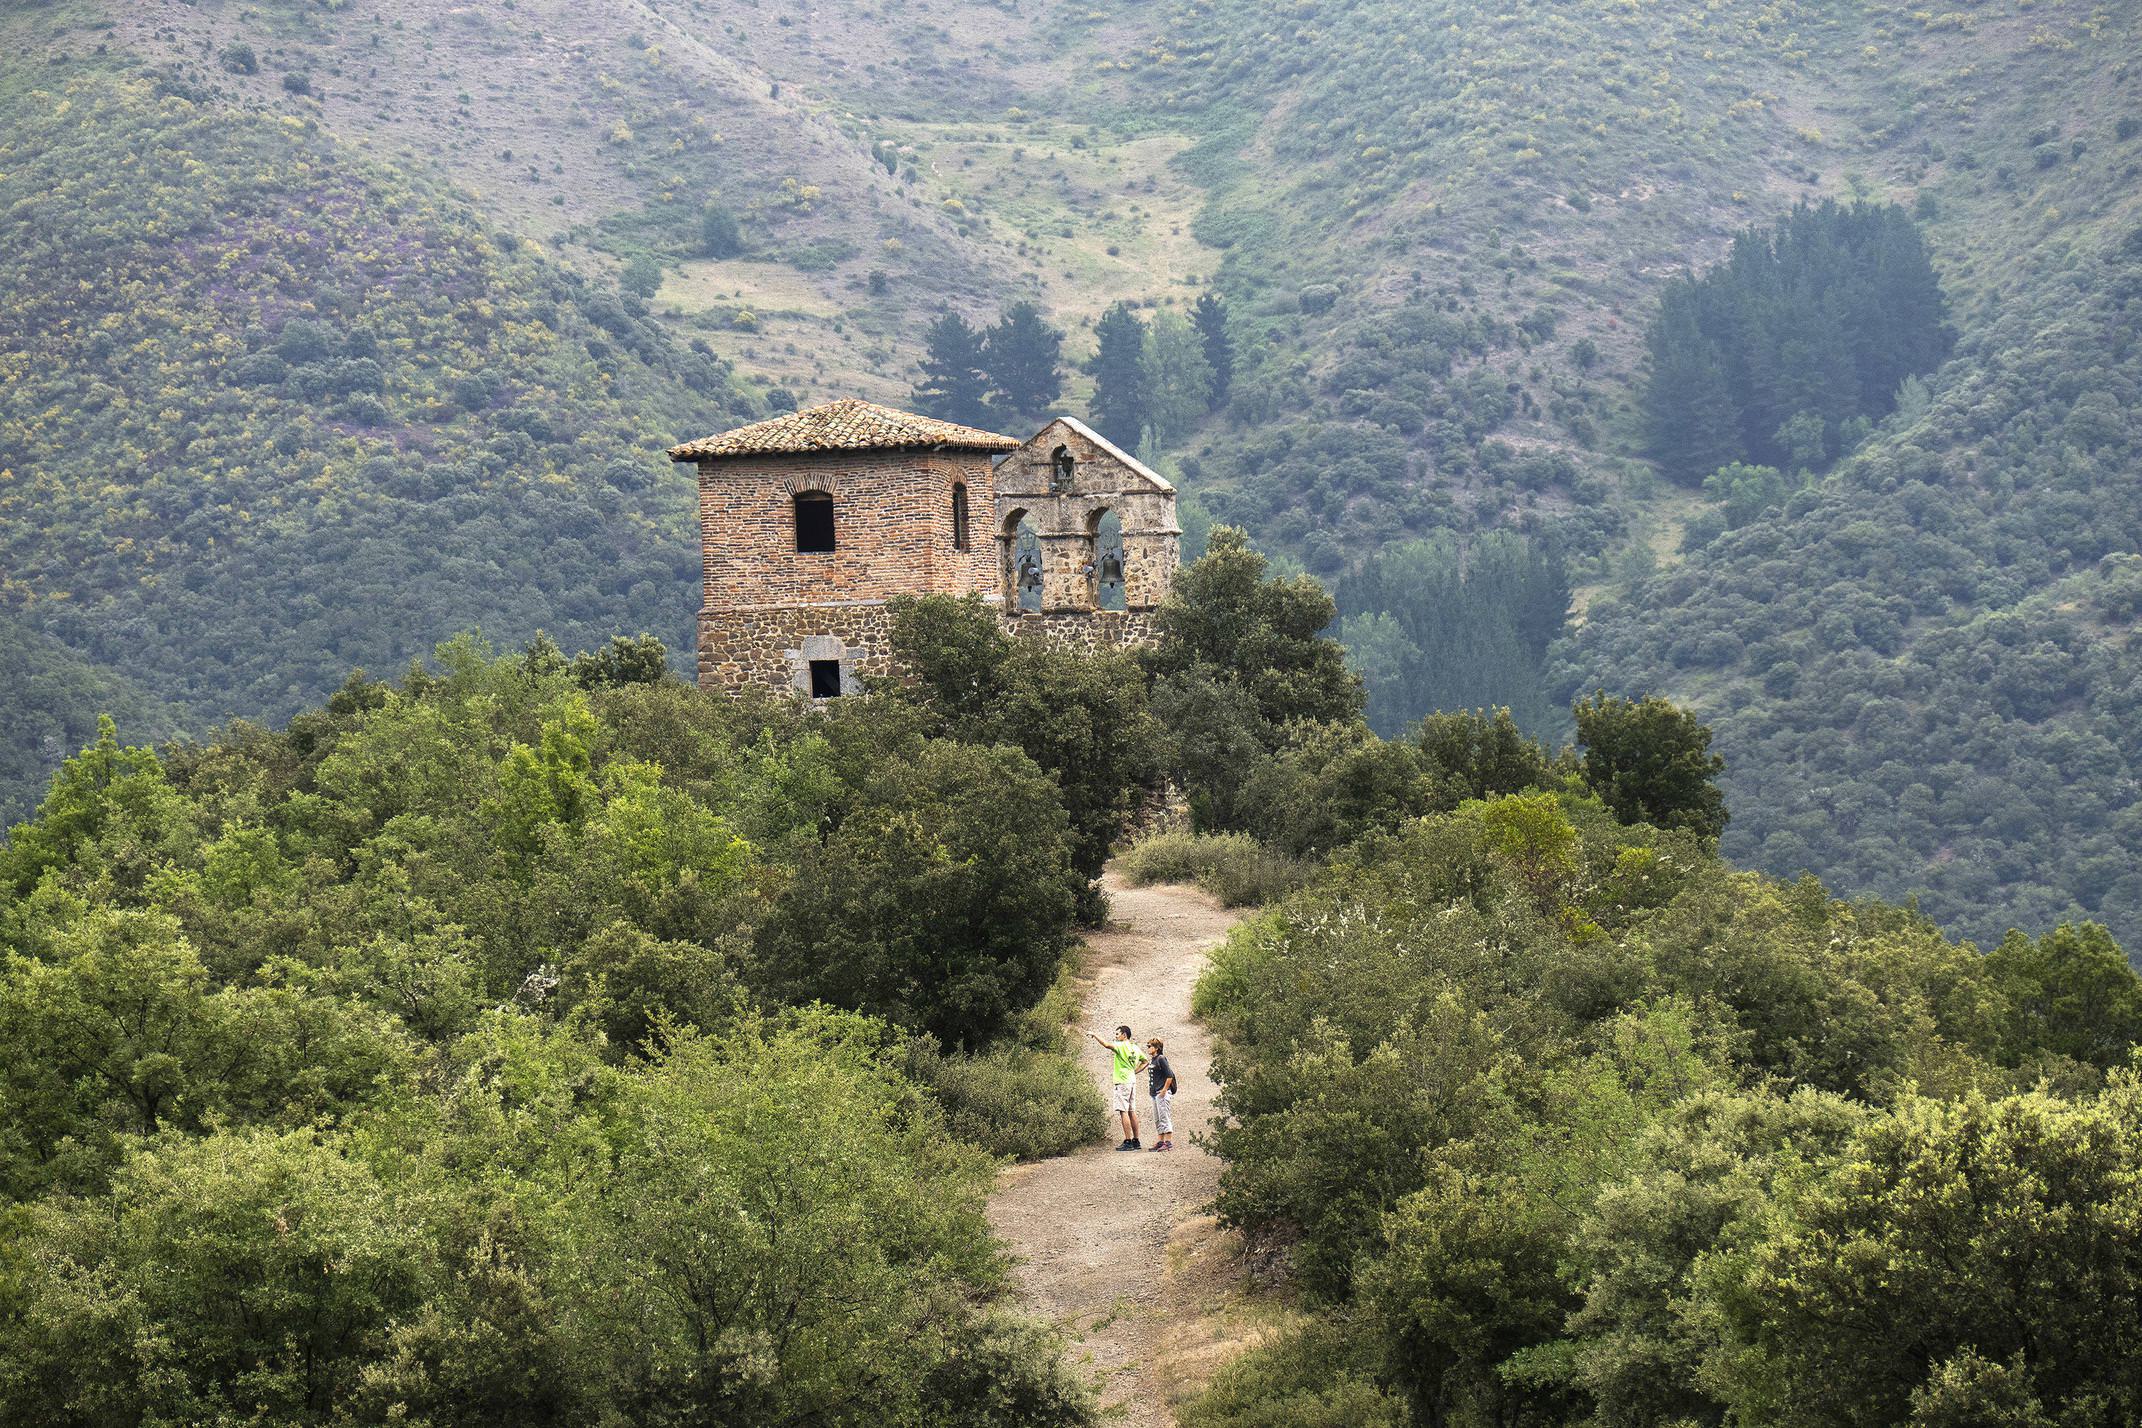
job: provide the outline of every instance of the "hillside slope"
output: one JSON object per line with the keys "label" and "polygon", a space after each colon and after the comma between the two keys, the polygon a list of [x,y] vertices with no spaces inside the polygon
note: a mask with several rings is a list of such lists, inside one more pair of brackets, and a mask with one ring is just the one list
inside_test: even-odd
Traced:
{"label": "hillside slope", "polygon": [[[309,118],[350,143],[445,176],[497,224],[543,241],[584,271],[606,279],[635,256],[667,268],[655,309],[759,378],[807,401],[848,394],[905,402],[928,323],[948,306],[982,319],[1017,297],[1037,297],[1071,323],[1089,320],[1116,298],[1152,297],[1218,261],[1189,235],[1198,192],[1166,163],[1190,141],[1142,127],[1104,137],[1063,113],[1052,124],[1033,112],[1058,82],[1041,18],[983,3],[934,3],[917,11],[857,4],[803,16],[777,7],[676,0],[521,0],[441,8],[416,0],[151,2],[85,6],[125,49],[236,105]],[[735,216],[742,241],[736,254],[705,253],[700,220],[710,204]]]}
{"label": "hillside slope", "polygon": [[1899,126],[1917,157],[1927,223],[1964,338],[1948,365],[1836,474],[1770,516],[1715,538],[1677,566],[1600,604],[1556,661],[1564,692],[1604,686],[1665,690],[1696,705],[1717,728],[1734,816],[1726,855],[1783,876],[1808,868],[1846,891],[1919,899],[1944,925],[1983,941],[2066,917],[2098,917],[2130,948],[2142,946],[2142,888],[2129,855],[2142,813],[2132,632],[2142,540],[2142,431],[2133,415],[2142,385],[2142,113],[2123,110],[2120,82],[2142,64],[2142,8],[2033,17],[2030,41],[1968,76],[1916,67],[1922,96]]}
{"label": "hillside slope", "polygon": [[1785,877],[1810,868],[1850,892],[1913,896],[1942,923],[1981,940],[2082,916],[2105,921],[2127,947],[2142,946],[2142,881],[2131,856],[2142,825],[2142,652],[2133,635],[2142,604],[2142,418],[2142,228],[2131,242],[2055,276],[1966,345],[1929,402],[1842,470],[1771,517],[1719,537],[1675,569],[1600,604],[1562,656],[1569,686],[1668,689],[1695,704],[1716,729],[1734,821],[1724,842],[1727,855]]}
{"label": "hillside slope", "polygon": [[93,666],[73,650],[0,613],[0,725],[7,732],[0,740],[0,822],[12,811],[30,809],[45,792],[48,781],[63,760],[96,739],[98,714],[111,714],[122,737],[140,744],[167,738],[176,728],[170,710],[119,676]]}
{"label": "hillside slope", "polygon": [[721,361],[681,347],[643,316],[428,188],[357,159],[306,124],[234,115],[175,87],[76,66],[0,77],[0,282],[10,340],[0,354],[0,601],[27,624],[167,700],[190,720],[287,713],[341,681],[352,665],[393,666],[470,625],[514,641],[543,625],[570,647],[641,627],[683,646],[695,569],[690,485],[659,456],[665,443],[746,414]]}

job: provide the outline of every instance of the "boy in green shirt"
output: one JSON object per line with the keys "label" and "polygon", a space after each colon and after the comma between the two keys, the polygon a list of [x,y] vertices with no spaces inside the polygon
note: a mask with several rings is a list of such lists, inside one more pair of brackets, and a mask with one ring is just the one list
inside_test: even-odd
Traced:
{"label": "boy in green shirt", "polygon": [[1140,1149],[1135,1097],[1135,1075],[1148,1059],[1133,1039],[1129,1025],[1120,1025],[1114,1042],[1104,1040],[1099,1034],[1088,1032],[1092,1039],[1113,1055],[1112,1109],[1117,1113],[1125,1138],[1117,1148],[1120,1152]]}

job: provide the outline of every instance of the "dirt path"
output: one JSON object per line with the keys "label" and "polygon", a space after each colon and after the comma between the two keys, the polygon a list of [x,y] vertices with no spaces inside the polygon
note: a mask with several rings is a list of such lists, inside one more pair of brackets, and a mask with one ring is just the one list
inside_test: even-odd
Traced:
{"label": "dirt path", "polygon": [[[1128,1021],[1139,1041],[1161,1036],[1182,1088],[1174,1109],[1177,1151],[1170,1154],[1117,1152],[1113,1135],[1106,1144],[1004,1171],[990,1205],[990,1221],[1019,1257],[1018,1280],[1027,1306],[1073,1334],[1107,1404],[1126,1428],[1174,1428],[1171,1400],[1183,1390],[1182,1362],[1153,1348],[1170,1340],[1185,1311],[1182,1285],[1169,1279],[1171,1246],[1179,1263],[1211,1229],[1203,1210],[1217,1186],[1219,1163],[1189,1141],[1211,1115],[1212,1084],[1206,1034],[1190,1015],[1192,989],[1208,953],[1239,919],[1201,891],[1179,886],[1128,888],[1111,875],[1105,883],[1114,904],[1109,929],[1089,936],[1085,1020],[1104,1035]],[[1110,1077],[1107,1054],[1088,1040],[1082,1057],[1104,1094]],[[1138,1100],[1141,1131],[1151,1145],[1151,1107],[1141,1074]]]}

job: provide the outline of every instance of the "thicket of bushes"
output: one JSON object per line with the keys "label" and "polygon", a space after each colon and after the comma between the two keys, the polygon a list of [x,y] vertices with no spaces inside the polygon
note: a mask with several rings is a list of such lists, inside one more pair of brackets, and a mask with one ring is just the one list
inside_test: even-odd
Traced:
{"label": "thicket of bushes", "polygon": [[1812,1425],[2060,1422],[2113,1428],[2142,1410],[2142,986],[2101,929],[2065,927],[1980,954],[1904,908],[1836,902],[1812,879],[1787,885],[1728,868],[1698,835],[1621,822],[1596,800],[1566,791],[1489,797],[1356,844],[1315,883],[1236,932],[1198,987],[1198,1008],[1216,1030],[1222,1219],[1285,1246],[1307,1304],[1307,1326],[1233,1364],[1185,1421],[1211,1428],[1287,1423],[1471,1424],[1755,1421]]}
{"label": "thicket of bushes", "polygon": [[[2065,925],[1979,953],[1907,907],[1837,902],[1811,877],[1789,885],[1730,868],[1715,850],[1727,823],[1709,731],[1665,700],[1593,696],[1572,710],[1581,749],[1550,753],[1501,713],[1435,715],[1401,743],[1359,727],[1357,690],[1321,657],[1313,585],[1272,580],[1234,533],[1223,531],[1165,612],[1155,691],[1199,824],[1232,834],[1148,840],[1125,861],[1140,876],[1180,876],[1286,849],[1322,856],[1322,871],[1233,934],[1198,985],[1195,1006],[1215,1032],[1221,1219],[1284,1253],[1306,1310],[1299,1327],[1239,1358],[1183,1417],[1200,1428],[1343,1423],[1443,1425],[1753,1422],[1801,1424],[2124,1423],[2142,1409],[2142,986],[2102,927]],[[1255,648],[1261,654],[1232,679],[1220,652]]]}
{"label": "thicket of bushes", "polygon": [[[994,1156],[1053,1154],[1093,1137],[1102,1121],[1094,1085],[1064,1053],[1061,970],[1089,884],[1062,784],[1017,746],[1061,747],[1003,711],[996,742],[957,739],[918,688],[840,701],[818,714],[784,701],[713,698],[668,676],[658,644],[629,640],[569,662],[546,639],[503,659],[464,639],[395,684],[358,677],[277,732],[246,723],[155,753],[103,736],[62,770],[37,815],[0,843],[0,1191],[14,1229],[0,1249],[0,1417],[60,1424],[269,1417],[284,1422],[1083,1425],[1093,1407],[1047,1331],[1004,1309],[1005,1264],[981,1214]],[[1015,662],[1057,718],[1080,719],[1081,698],[1143,718],[1138,684],[1120,693],[1065,652]],[[1086,771],[1079,795],[1125,808]]]}
{"label": "thicket of bushes", "polygon": [[[1468,800],[1536,788],[1578,787],[1603,798],[1617,815],[1717,836],[1726,822],[1708,730],[1666,701],[1594,695],[1570,711],[1583,752],[1549,750],[1521,731],[1507,708],[1430,715],[1401,738],[1382,739],[1365,723],[1363,681],[1348,669],[1339,645],[1323,633],[1334,621],[1334,603],[1311,576],[1276,578],[1242,531],[1216,528],[1206,555],[1184,571],[1156,617],[1161,639],[1140,657],[1153,678],[1151,706],[1162,727],[1159,747],[1166,767],[1186,796],[1198,834],[1244,833],[1282,859],[1313,859]],[[1249,843],[1162,841],[1133,864],[1189,868],[1250,865]]]}
{"label": "thicket of bushes", "polygon": [[1135,887],[1163,883],[1194,883],[1212,894],[1228,907],[1258,906],[1281,897],[1298,885],[1305,875],[1303,864],[1265,846],[1245,833],[1201,834],[1185,830],[1154,834],[1130,846],[1117,862],[1118,872]]}

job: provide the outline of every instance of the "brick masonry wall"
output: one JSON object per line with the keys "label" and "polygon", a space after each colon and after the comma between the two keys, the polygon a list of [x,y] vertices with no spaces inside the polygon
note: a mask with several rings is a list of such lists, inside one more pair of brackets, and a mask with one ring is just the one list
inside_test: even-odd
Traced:
{"label": "brick masonry wall", "polygon": [[[843,451],[724,459],[699,464],[699,507],[703,562],[703,609],[710,612],[888,598],[900,594],[994,594],[999,584],[993,525],[994,487],[990,458],[984,453],[921,451]],[[793,499],[799,491],[824,491],[834,499],[835,550],[823,554],[795,550]],[[952,492],[955,481],[968,486],[969,550],[954,549]]]}
{"label": "brick masonry wall", "polygon": [[[1042,487],[1017,503],[1041,519],[1049,609],[1006,618],[1012,634],[1088,651],[1146,644],[1155,637],[1151,612],[1174,575],[1177,535],[1172,494],[1156,490],[1103,452],[1081,442],[1079,480],[1073,491],[1048,492],[1046,471],[1023,449],[995,471],[987,454],[927,451],[846,451],[710,460],[698,468],[704,595],[698,627],[698,682],[708,690],[759,687],[808,695],[812,660],[837,660],[845,693],[860,693],[864,678],[892,673],[886,599],[905,594],[976,594],[1001,608],[1009,554],[997,478]],[[1091,609],[1091,578],[1079,571],[1091,558],[1091,525],[1103,509],[1116,509],[1124,519],[1129,611]],[[835,550],[824,553],[795,551],[793,497],[800,491],[826,491],[834,500]],[[953,483],[967,485],[969,549],[954,548]]]}

